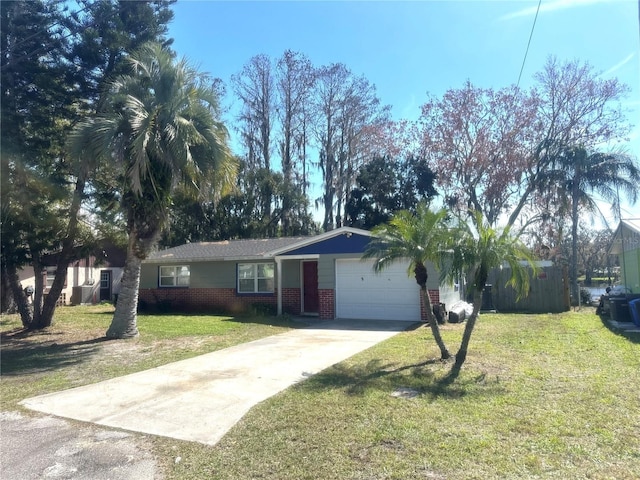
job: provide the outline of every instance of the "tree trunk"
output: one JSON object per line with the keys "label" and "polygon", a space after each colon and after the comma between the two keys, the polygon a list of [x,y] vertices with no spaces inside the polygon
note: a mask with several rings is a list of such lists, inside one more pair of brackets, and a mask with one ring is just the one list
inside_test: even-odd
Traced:
{"label": "tree trunk", "polygon": [[32,329],[40,329],[45,328],[48,326],[43,320],[42,314],[45,296],[45,292],[47,285],[47,276],[46,267],[42,265],[41,253],[32,251],[32,263],[34,274],[34,294],[32,299],[33,321],[30,327]]}
{"label": "tree trunk", "polygon": [[[68,215],[69,221],[66,234],[62,241],[62,247],[58,257],[55,277],[49,292],[42,303],[38,302],[34,302],[34,322],[31,328],[38,329],[46,328],[52,324],[53,318],[58,300],[59,299],[65,284],[69,264],[74,255],[75,244],[78,233],[78,228],[80,211],[84,197],[84,190],[88,173],[88,165],[86,162],[80,165],[73,196]],[[36,289],[36,295],[35,299],[39,300],[37,296],[38,289]],[[43,292],[43,288],[39,291]]]}
{"label": "tree trunk", "polygon": [[425,287],[421,287],[421,291],[423,296],[424,303],[428,321],[434,338],[440,350],[441,354],[441,360],[449,359],[451,355],[446,346],[443,340],[440,332],[438,323],[433,312],[431,303],[428,291]]}
{"label": "tree trunk", "polygon": [[112,322],[106,334],[107,338],[115,338],[119,339],[137,337],[139,333],[137,326],[137,317],[138,295],[142,260],[136,253],[134,246],[134,240],[130,240],[127,252],[127,256],[123,272],[118,299]]}
{"label": "tree trunk", "polygon": [[484,288],[484,284],[481,289],[475,289],[473,303],[473,311],[466,323],[459,349],[455,357],[455,363],[454,368],[458,369],[462,366],[466,359],[469,344],[482,304],[482,299]]}
{"label": "tree trunk", "polygon": [[3,261],[0,265],[0,313],[3,313],[11,311],[14,311],[18,308],[14,299],[13,292],[8,280],[8,275],[5,262]]}
{"label": "tree trunk", "polygon": [[24,328],[29,329],[33,323],[33,312],[28,302],[27,297],[20,283],[16,266],[8,263],[5,267],[7,275],[6,279],[11,290]]}

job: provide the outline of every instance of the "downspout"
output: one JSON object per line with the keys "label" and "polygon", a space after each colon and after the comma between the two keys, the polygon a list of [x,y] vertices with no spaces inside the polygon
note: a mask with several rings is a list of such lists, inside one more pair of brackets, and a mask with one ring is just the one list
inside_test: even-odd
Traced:
{"label": "downspout", "polygon": [[276,265],[277,287],[277,315],[280,316],[282,315],[282,273],[281,275],[282,269],[282,261],[281,257],[277,256],[275,258]]}

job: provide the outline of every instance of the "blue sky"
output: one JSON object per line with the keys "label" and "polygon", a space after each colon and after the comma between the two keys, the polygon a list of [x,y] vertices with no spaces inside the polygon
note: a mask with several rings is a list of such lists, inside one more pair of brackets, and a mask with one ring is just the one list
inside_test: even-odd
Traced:
{"label": "blue sky", "polygon": [[[477,86],[499,88],[517,83],[539,1],[275,1],[248,2],[244,1],[180,0],[173,6],[175,17],[169,32],[174,39],[174,49],[201,69],[227,82],[252,56],[263,53],[277,59],[286,49],[302,52],[317,66],[338,62],[345,63],[355,74],[364,76],[376,86],[381,103],[391,105],[394,119],[416,119],[428,93],[440,97],[448,88],[459,88],[467,79]],[[640,159],[640,25],[638,0],[542,0],[520,84],[523,88],[532,85],[533,74],[541,69],[550,54],[562,60],[577,59],[588,62],[605,77],[616,76],[633,90],[625,102],[630,122],[635,124],[628,150]],[[622,216],[640,216],[640,207],[636,205]]]}

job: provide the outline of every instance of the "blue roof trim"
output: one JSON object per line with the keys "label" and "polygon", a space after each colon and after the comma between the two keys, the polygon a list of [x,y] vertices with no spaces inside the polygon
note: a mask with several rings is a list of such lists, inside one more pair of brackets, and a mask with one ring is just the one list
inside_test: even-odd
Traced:
{"label": "blue roof trim", "polygon": [[345,233],[293,250],[281,254],[281,256],[315,254],[345,254],[354,253],[363,254],[371,238],[365,235],[354,234],[346,231]]}

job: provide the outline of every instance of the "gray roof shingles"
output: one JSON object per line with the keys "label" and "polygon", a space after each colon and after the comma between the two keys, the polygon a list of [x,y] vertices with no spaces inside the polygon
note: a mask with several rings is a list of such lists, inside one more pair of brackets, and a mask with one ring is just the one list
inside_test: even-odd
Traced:
{"label": "gray roof shingles", "polygon": [[310,237],[283,237],[281,238],[232,240],[227,241],[191,243],[155,252],[149,255],[145,262],[150,263],[184,261],[206,261],[232,259],[255,259],[260,258],[272,251],[293,245]]}

